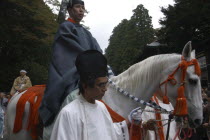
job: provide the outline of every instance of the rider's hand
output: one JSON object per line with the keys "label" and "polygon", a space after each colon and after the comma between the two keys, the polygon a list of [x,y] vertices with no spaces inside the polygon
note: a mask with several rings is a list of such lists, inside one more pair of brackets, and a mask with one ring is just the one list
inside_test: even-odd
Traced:
{"label": "rider's hand", "polygon": [[143,128],[147,130],[152,130],[153,132],[156,128],[157,127],[156,122],[154,119],[151,119],[149,120],[145,122],[144,121],[142,125],[143,127]]}
{"label": "rider's hand", "polygon": [[133,119],[135,124],[139,124],[141,122],[142,118],[142,111],[140,107],[133,109],[128,116],[128,121],[129,119],[130,123],[132,123]]}

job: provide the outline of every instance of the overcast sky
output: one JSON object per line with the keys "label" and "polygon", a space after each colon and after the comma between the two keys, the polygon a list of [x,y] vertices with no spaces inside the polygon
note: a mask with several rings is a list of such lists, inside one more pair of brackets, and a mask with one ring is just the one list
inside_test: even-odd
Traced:
{"label": "overcast sky", "polygon": [[160,27],[159,23],[158,22],[160,18],[164,17],[161,11],[160,12],[160,7],[168,7],[169,4],[173,5],[175,1],[171,0],[84,0],[86,8],[89,12],[85,18],[84,17],[85,25],[86,25],[90,27],[90,31],[92,34],[96,39],[103,50],[108,47],[109,39],[114,27],[115,27],[124,19],[129,19],[133,15],[132,10],[136,8],[138,4],[143,4],[145,8],[149,11],[149,14],[152,18],[152,23],[154,28],[156,28]]}
{"label": "overcast sky", "polygon": [[114,28],[115,27],[124,19],[128,19],[129,20],[133,13],[132,11],[140,4],[144,5],[144,9],[145,8],[149,11],[149,15],[153,18],[152,19],[153,28],[160,28],[159,19],[164,17],[161,11],[160,12],[161,8],[159,7],[168,7],[169,3],[171,5],[175,4],[173,0],[83,0],[85,3],[85,7],[89,13],[87,15],[84,19],[85,23],[86,26],[90,27],[90,31],[94,37],[95,37],[103,51],[108,47],[110,35],[111,35]]}

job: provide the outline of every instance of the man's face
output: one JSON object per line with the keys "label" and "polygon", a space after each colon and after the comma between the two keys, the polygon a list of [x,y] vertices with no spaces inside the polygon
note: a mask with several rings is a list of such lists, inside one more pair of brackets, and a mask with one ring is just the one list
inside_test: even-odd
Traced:
{"label": "man's face", "polygon": [[96,79],[95,82],[95,83],[93,88],[89,87],[88,86],[84,88],[85,91],[84,96],[87,101],[91,103],[95,103],[95,100],[101,100],[107,90],[108,78],[106,77],[100,77]]}
{"label": "man's face", "polygon": [[83,18],[84,16],[85,9],[84,5],[78,4],[74,4],[72,8],[69,8],[69,12],[72,19],[77,22],[79,23]]}
{"label": "man's face", "polygon": [[20,72],[20,76],[23,76],[27,74],[24,72]]}

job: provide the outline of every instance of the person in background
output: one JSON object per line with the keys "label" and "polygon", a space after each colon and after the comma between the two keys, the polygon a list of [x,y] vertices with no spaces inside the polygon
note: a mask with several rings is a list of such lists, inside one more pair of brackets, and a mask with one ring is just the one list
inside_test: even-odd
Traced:
{"label": "person in background", "polygon": [[4,126],[4,122],[5,112],[4,107],[2,103],[4,95],[4,92],[0,92],[0,137],[4,136],[3,135]]}
{"label": "person in background", "polygon": [[210,138],[210,95],[207,95],[205,92],[203,96],[202,94],[203,100],[203,115],[204,117],[202,126],[201,126],[204,130],[203,140],[204,139],[209,140]]}
{"label": "person in background", "polygon": [[7,103],[8,105],[8,100],[5,93],[4,92],[0,92],[0,104],[4,112],[6,111]]}
{"label": "person in background", "polygon": [[13,85],[11,89],[10,94],[12,97],[16,92],[20,92],[19,93],[23,91],[32,86],[32,84],[30,78],[27,76],[26,75],[27,71],[26,73],[26,70],[20,70],[20,76],[15,79]]}
{"label": "person in background", "polygon": [[206,89],[204,88],[201,89],[203,104],[203,116],[202,125],[201,125],[194,130],[196,131],[193,131],[192,136],[188,139],[191,140],[209,140],[207,136],[207,131],[209,124],[208,126],[209,118],[209,111],[210,107],[208,110],[208,98],[206,93]]}

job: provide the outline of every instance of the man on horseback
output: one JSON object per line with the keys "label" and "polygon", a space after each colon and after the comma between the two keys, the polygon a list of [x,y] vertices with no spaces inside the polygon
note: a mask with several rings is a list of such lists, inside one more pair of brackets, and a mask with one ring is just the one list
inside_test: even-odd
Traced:
{"label": "man on horseback", "polygon": [[[79,76],[77,70],[75,66],[75,60],[78,54],[86,50],[90,49],[95,50],[102,51],[97,42],[90,32],[83,27],[80,23],[84,16],[85,10],[85,3],[81,0],[70,0],[67,7],[68,12],[70,16],[67,21],[64,21],[60,26],[54,40],[52,59],[50,64],[49,71],[48,81],[44,96],[41,105],[39,109],[40,116],[45,127],[44,129],[43,138],[48,140],[53,126],[53,122],[60,109],[68,103],[72,101],[74,97],[65,102],[66,97],[69,95],[73,95],[78,92],[78,84]],[[47,130],[49,131],[44,131]]]}
{"label": "man on horseback", "polygon": [[29,77],[27,76],[26,75],[27,72],[24,70],[20,70],[20,76],[15,79],[13,85],[11,89],[10,94],[11,95],[13,96],[16,92],[20,92],[19,93],[23,91],[32,86],[31,82]]}
{"label": "man on horseback", "polygon": [[104,104],[97,100],[101,100],[107,90],[108,80],[107,60],[99,51],[93,50],[89,50],[80,54],[77,58],[75,64],[79,73],[80,77],[79,88],[79,93],[80,93],[79,97],[69,104],[64,107],[59,114],[54,125],[53,130],[51,136],[51,140],[70,140],[68,139],[77,140],[88,140],[86,139],[93,140],[129,140],[128,129],[129,124],[130,126],[130,122],[133,118],[136,121],[140,121],[141,117],[141,113],[134,112],[136,113],[131,113],[130,117],[130,121],[126,120],[119,123],[113,123],[110,115]]}

